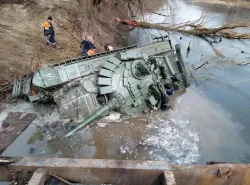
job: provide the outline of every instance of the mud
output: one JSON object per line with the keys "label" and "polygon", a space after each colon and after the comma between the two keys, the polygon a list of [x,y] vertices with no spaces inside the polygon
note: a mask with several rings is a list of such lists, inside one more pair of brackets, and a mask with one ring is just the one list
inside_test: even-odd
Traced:
{"label": "mud", "polygon": [[[127,11],[121,6],[104,1],[100,6],[100,12],[93,11],[90,17],[88,14],[88,8],[84,5],[85,1],[74,1],[70,2],[67,0],[43,1],[45,0],[30,0],[23,3],[18,3],[23,1],[4,1],[0,4],[0,14],[1,18],[0,29],[0,67],[1,71],[0,76],[10,81],[14,78],[28,74],[36,68],[36,66],[53,64],[69,58],[74,58],[80,56],[81,49],[79,48],[83,32],[88,32],[93,37],[97,48],[97,52],[104,51],[103,47],[105,43],[109,43],[114,46],[118,46],[120,34],[115,31],[117,27],[113,18],[119,15],[127,14]],[[55,29],[55,38],[59,47],[55,49],[45,45],[43,34],[43,24],[49,15],[52,15],[53,19],[53,25]]]}
{"label": "mud", "polygon": [[21,4],[27,1],[25,0],[1,0],[0,3],[1,4]]}
{"label": "mud", "polygon": [[46,122],[46,124],[41,126],[38,126],[38,128],[42,135],[43,139],[47,140],[48,141],[55,139],[59,139],[64,136],[62,135],[68,132],[74,128],[78,124],[75,122],[73,122],[69,120],[58,120],[54,122]]}

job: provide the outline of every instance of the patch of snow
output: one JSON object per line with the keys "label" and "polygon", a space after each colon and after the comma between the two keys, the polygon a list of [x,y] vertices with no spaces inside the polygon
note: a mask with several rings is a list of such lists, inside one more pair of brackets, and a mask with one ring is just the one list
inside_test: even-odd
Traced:
{"label": "patch of snow", "polygon": [[98,123],[96,124],[100,127],[105,127],[109,124],[107,123]]}
{"label": "patch of snow", "polygon": [[121,114],[117,112],[113,112],[111,113],[107,116],[105,116],[99,121],[107,123],[114,122],[115,121],[116,122],[120,122],[121,120]]}

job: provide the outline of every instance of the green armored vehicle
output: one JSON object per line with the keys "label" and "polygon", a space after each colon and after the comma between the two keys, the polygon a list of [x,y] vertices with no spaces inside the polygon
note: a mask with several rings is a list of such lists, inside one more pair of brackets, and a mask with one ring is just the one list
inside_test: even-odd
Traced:
{"label": "green armored vehicle", "polygon": [[189,86],[189,81],[181,55],[179,45],[175,45],[176,55],[169,39],[166,37],[157,37],[152,44],[144,46],[132,46],[115,50],[111,52],[100,53],[93,56],[88,56],[70,60],[51,66],[41,67],[37,69],[33,76],[24,77],[21,81],[16,79],[13,92],[13,96],[24,94],[28,97],[30,101],[49,101],[53,100],[57,105],[62,118],[79,119],[84,121],[80,125],[67,135],[67,137],[82,127],[89,124],[94,120],[99,118],[110,110],[114,110],[119,112],[125,116],[130,116],[152,112],[151,111],[156,108],[167,109],[169,104],[169,96],[175,91],[183,90]]}

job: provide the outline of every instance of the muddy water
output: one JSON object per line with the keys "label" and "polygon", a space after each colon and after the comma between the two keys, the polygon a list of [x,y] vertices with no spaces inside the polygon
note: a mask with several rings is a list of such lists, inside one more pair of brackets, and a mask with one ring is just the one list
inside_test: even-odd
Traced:
{"label": "muddy water", "polygon": [[[117,114],[112,114],[104,120],[100,120],[97,125],[67,140],[45,142],[36,126],[56,118],[57,114],[50,108],[42,114],[31,105],[20,101],[18,109],[38,113],[40,118],[27,128],[2,155],[17,156],[62,157],[87,158],[164,160],[178,164],[204,163],[208,161],[250,162],[250,138],[248,137],[250,116],[249,112],[250,108],[250,84],[250,67],[235,65],[239,62],[250,60],[249,41],[243,41],[239,40],[231,41],[224,39],[219,43],[212,46],[205,40],[192,36],[183,35],[175,33],[169,33],[173,45],[177,43],[181,44],[183,57],[189,70],[206,60],[210,62],[204,67],[199,69],[194,75],[193,85],[184,94],[178,94],[173,98],[171,112],[156,112],[146,117],[140,117],[122,121]],[[185,20],[198,18],[204,8],[210,12],[208,25],[213,26],[232,19],[249,17],[248,11],[244,9],[192,4],[180,2],[176,11],[174,21],[179,22]],[[136,29],[131,32],[128,40],[129,44],[145,44],[151,41],[152,37],[167,34],[154,30],[142,30]],[[151,21],[160,22],[163,18],[152,14]],[[186,49],[191,40],[193,45],[191,51],[187,56]],[[215,50],[223,53],[223,58],[217,57],[214,52]],[[8,111],[17,109],[13,105]]]}
{"label": "muddy water", "polygon": [[[129,44],[134,44],[136,43],[145,44],[154,37],[169,34],[173,45],[178,44],[182,45],[182,54],[186,63],[188,70],[192,72],[192,66],[198,66],[205,61],[208,61],[208,64],[198,70],[193,76],[195,76],[192,87],[189,89],[208,103],[213,110],[219,114],[221,118],[214,116],[212,112],[208,111],[205,107],[200,107],[195,114],[197,115],[188,119],[192,125],[200,135],[199,149],[200,155],[199,162],[203,162],[213,160],[243,162],[249,162],[249,157],[250,153],[249,148],[250,140],[249,136],[250,130],[249,124],[250,118],[249,112],[250,108],[249,99],[250,101],[250,87],[249,83],[250,77],[250,66],[241,66],[236,64],[250,61],[250,42],[246,40],[234,40],[222,39],[222,42],[212,45],[206,40],[193,36],[176,33],[168,33],[156,30],[143,30],[135,29],[130,35],[131,38]],[[155,15],[150,15],[151,22],[162,22],[162,21],[179,23],[184,21],[198,19],[204,10],[208,12],[208,16],[205,21],[207,26],[218,26],[225,22],[240,19],[250,19],[250,14],[248,9],[233,7],[226,7],[218,5],[198,4],[179,1],[178,9],[174,13],[176,16],[172,19],[168,19]],[[188,54],[186,49],[191,40],[191,52]],[[244,32],[250,32],[250,29],[237,29],[237,31]],[[209,41],[219,41],[219,38],[210,38]],[[222,54],[222,57],[218,57],[215,52]],[[199,105],[198,99],[192,103]],[[201,115],[207,115],[205,118]],[[228,131],[227,127],[231,127]]]}

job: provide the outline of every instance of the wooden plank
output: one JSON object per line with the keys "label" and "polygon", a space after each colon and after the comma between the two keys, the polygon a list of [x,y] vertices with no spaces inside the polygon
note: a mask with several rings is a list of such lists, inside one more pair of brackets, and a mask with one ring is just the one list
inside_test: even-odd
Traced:
{"label": "wooden plank", "polygon": [[44,185],[44,183],[46,179],[46,169],[44,168],[37,168],[33,174],[32,177],[29,182],[28,185]]}
{"label": "wooden plank", "polygon": [[163,178],[164,176],[163,185],[176,185],[175,178],[173,172],[174,171],[164,171],[164,175]]}
{"label": "wooden plank", "polygon": [[0,153],[1,153],[18,137],[20,133],[22,133],[33,120],[35,119],[36,115],[35,113],[31,113],[15,112],[9,112],[6,118],[0,126]]}

